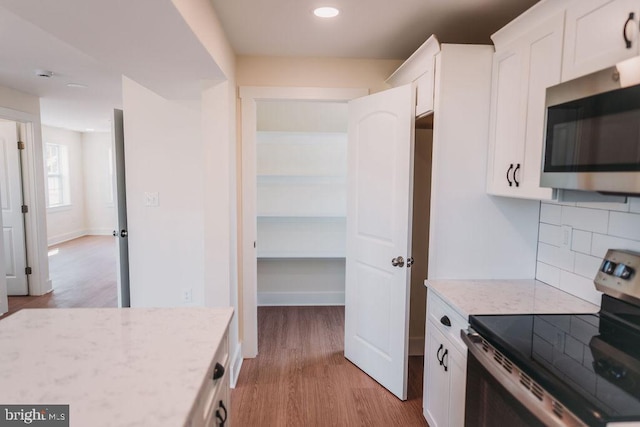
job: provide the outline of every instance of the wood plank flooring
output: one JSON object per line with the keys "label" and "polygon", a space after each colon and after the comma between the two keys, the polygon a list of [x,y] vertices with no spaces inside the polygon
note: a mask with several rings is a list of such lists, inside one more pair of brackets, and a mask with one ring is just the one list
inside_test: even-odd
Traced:
{"label": "wood plank flooring", "polygon": [[49,261],[50,277],[53,282],[53,291],[45,295],[39,296],[17,296],[9,297],[9,311],[1,319],[24,308],[45,308],[58,307],[62,308],[79,307],[117,307],[116,256],[116,239],[111,236],[84,236],[49,248]]}
{"label": "wood plank flooring", "polygon": [[237,386],[232,392],[231,414],[233,426],[369,426],[427,426],[422,414],[422,387],[423,357],[410,357],[408,401],[402,402],[344,358],[344,307],[259,307],[258,314],[259,355],[254,359],[244,360]]}

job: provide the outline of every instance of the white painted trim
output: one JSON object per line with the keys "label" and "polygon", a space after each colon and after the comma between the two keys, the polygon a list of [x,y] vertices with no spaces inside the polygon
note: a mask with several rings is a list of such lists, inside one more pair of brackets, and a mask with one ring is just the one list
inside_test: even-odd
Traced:
{"label": "white painted trim", "polygon": [[345,292],[258,292],[257,297],[258,306],[343,306],[345,303]]}
{"label": "white painted trim", "polygon": [[257,238],[256,205],[256,129],[257,123],[256,100],[265,100],[281,99],[300,100],[347,101],[369,94],[369,89],[339,88],[271,87],[248,87],[239,88],[239,95],[241,99],[242,129],[242,225],[242,292],[243,298],[241,311],[243,332],[243,358],[254,358],[258,353],[257,320],[257,254],[254,245]]}
{"label": "white painted trim", "polygon": [[51,246],[59,244],[87,235],[86,230],[77,230],[72,232],[66,233],[48,238],[47,242],[49,247]]}
{"label": "white painted trim", "polygon": [[435,35],[432,35],[395,71],[387,78],[386,83],[394,87],[401,86],[413,82],[427,70],[433,67],[433,59],[440,51],[440,44]]}
{"label": "white painted trim", "polygon": [[46,210],[44,180],[43,155],[40,118],[36,115],[3,107],[0,107],[0,117],[20,123],[21,138],[25,144],[25,149],[23,153],[23,203],[29,206],[29,211],[25,216],[25,224],[27,255],[27,265],[31,267],[33,272],[29,277],[29,295],[44,295],[52,290],[48,262],[47,249]]}
{"label": "white painted trim", "polygon": [[416,337],[409,337],[409,356],[423,356],[425,352],[425,336],[420,336]]}
{"label": "white painted trim", "polygon": [[505,44],[509,43],[536,26],[539,25],[553,15],[561,12],[563,13],[574,0],[544,0],[537,3],[490,36],[497,50]]}
{"label": "white painted trim", "polygon": [[243,361],[242,354],[242,345],[238,342],[236,347],[236,351],[233,357],[230,361],[230,387],[235,388],[237,384]]}

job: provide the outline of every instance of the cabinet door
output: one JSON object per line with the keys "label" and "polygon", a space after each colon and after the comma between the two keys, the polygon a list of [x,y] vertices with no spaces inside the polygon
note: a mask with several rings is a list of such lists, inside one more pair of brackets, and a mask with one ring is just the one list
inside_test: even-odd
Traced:
{"label": "cabinet door", "polygon": [[581,0],[573,2],[567,11],[565,36],[564,43],[565,49],[563,61],[562,80],[566,81],[613,65],[622,60],[638,55],[638,44],[639,0]]}
{"label": "cabinet door", "polygon": [[514,44],[500,52],[496,52],[493,65],[490,138],[487,190],[490,194],[505,195],[513,195],[516,189],[513,180],[513,172],[517,162],[521,159],[523,154],[524,130],[523,126],[526,112],[523,97],[524,91],[522,86],[523,66],[523,46],[519,44]]}
{"label": "cabinet door", "polygon": [[525,129],[524,156],[520,167],[514,178],[520,183],[518,197],[536,199],[553,199],[553,189],[540,187],[540,181],[544,135],[545,117],[545,105],[546,89],[560,82],[561,72],[562,46],[564,19],[564,13],[560,13],[554,17],[527,34],[524,49],[526,55],[524,69],[526,73],[523,79],[527,84],[527,103]]}
{"label": "cabinet door", "polygon": [[430,427],[445,427],[449,426],[450,373],[449,371],[445,371],[439,360],[442,356],[447,347],[452,347],[449,342],[438,329],[437,325],[428,320],[427,324],[425,362],[424,384],[423,393],[423,405],[424,415]]}

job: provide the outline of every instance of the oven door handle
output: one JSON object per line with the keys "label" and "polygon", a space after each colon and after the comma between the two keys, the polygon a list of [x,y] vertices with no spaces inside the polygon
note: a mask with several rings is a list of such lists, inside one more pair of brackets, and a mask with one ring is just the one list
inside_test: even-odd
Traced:
{"label": "oven door handle", "polygon": [[[492,354],[483,350],[482,339],[480,335],[470,327],[468,331],[462,330],[460,332],[461,338],[467,346],[470,354],[479,362],[498,383],[502,386],[521,404],[542,422],[547,426],[562,427],[573,424],[567,423],[568,419],[561,420],[554,414],[552,400],[555,400],[545,391],[544,398],[542,402],[516,380],[516,376],[519,375],[520,370],[516,368],[510,373],[504,368],[496,362],[494,362]],[[565,408],[565,417],[569,415],[579,422],[579,419]]]}

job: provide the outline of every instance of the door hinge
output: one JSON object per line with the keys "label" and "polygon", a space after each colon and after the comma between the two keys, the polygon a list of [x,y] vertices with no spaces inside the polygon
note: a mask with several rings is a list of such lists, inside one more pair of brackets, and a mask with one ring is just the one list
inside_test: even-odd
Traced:
{"label": "door hinge", "polygon": [[25,143],[22,141],[18,141],[17,143],[19,151],[20,150],[24,150],[25,148]]}
{"label": "door hinge", "polygon": [[25,268],[25,272],[27,275],[31,275],[32,273],[32,269],[31,267],[27,267]]}
{"label": "door hinge", "polygon": [[26,213],[28,213],[29,210],[27,205],[22,205],[21,210],[23,214]]}

